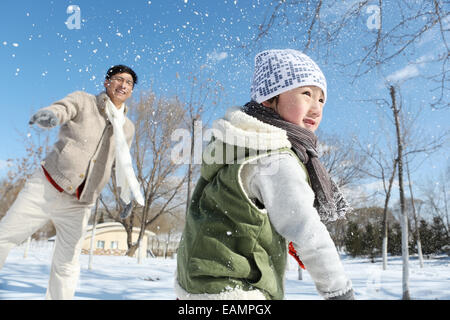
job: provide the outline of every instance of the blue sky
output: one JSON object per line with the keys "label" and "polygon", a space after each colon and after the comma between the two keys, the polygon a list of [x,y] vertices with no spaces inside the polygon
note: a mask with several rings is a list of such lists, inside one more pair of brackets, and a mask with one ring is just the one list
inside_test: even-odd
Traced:
{"label": "blue sky", "polygon": [[[239,46],[255,36],[257,26],[269,9],[269,1],[233,0],[178,0],[174,1],[152,0],[117,1],[113,0],[46,1],[19,0],[3,4],[0,16],[2,23],[0,30],[0,58],[2,62],[2,74],[0,81],[2,92],[0,127],[2,142],[0,146],[0,173],[6,159],[19,157],[25,154],[23,139],[18,133],[26,135],[29,131],[27,124],[32,113],[76,90],[83,90],[95,94],[101,91],[105,72],[112,65],[121,63],[131,66],[139,75],[139,83],[134,95],[151,87],[158,93],[168,95],[184,93],[189,87],[187,76],[204,66],[224,87],[224,98],[213,116],[221,116],[227,106],[241,105],[248,101],[254,56],[259,50],[271,48],[299,48],[300,44],[292,40],[300,37],[305,26],[294,24],[287,28],[278,27],[270,37],[259,43],[259,47],[243,48]],[[349,76],[355,67],[339,68],[334,62],[361,54],[361,44],[367,41],[366,22],[363,18],[354,24],[350,33],[344,34],[340,43],[325,61],[315,49],[308,53],[322,67],[328,82],[328,100],[320,130],[331,134],[364,136],[366,142],[380,134],[380,127],[392,125],[380,118],[380,110],[373,104],[361,101],[380,97],[388,99],[388,92],[382,79],[388,77],[402,80],[402,96],[411,110],[423,110],[419,123],[426,134],[437,134],[448,128],[450,118],[448,110],[431,110],[429,103],[433,94],[420,77],[407,79],[438,67],[424,64],[410,65],[402,55],[384,69],[372,72],[352,84]],[[436,54],[442,46],[435,30],[431,30],[417,45],[413,59],[419,60]],[[433,156],[433,165],[422,168],[417,174],[417,179],[427,176],[437,176],[448,163],[448,148]],[[65,23],[70,15],[65,11],[69,5],[79,5],[82,21],[79,29],[68,29]],[[334,19],[346,6],[354,1],[343,1],[340,8],[324,7],[323,18]],[[392,24],[397,14],[386,17],[386,25]]]}

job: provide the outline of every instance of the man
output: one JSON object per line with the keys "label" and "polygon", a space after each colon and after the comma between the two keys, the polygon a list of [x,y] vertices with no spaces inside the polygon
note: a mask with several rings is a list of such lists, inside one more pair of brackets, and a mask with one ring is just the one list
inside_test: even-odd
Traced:
{"label": "man", "polygon": [[75,92],[47,107],[39,110],[30,120],[30,125],[36,124],[44,128],[52,128],[60,124],[59,138],[52,150],[42,162],[40,167],[26,183],[16,200],[0,223],[0,268],[2,267],[11,248],[17,246],[50,220],[54,224],[57,234],[46,299],[72,299],[74,294],[80,271],[79,258],[85,230],[93,205],[110,178],[113,164],[115,164],[116,177],[121,199],[130,207],[132,198],[142,205],[144,201],[131,164],[131,158],[129,150],[135,131],[133,123],[126,117],[127,108],[124,103],[131,95],[138,78],[133,70],[123,65],[116,65],[108,70],[104,83],[105,91],[96,96],[80,91]]}

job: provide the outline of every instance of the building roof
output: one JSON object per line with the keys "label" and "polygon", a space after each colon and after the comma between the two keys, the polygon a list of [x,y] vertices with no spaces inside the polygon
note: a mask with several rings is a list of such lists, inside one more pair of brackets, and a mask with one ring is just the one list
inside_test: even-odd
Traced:
{"label": "building roof", "polygon": [[[119,231],[126,232],[126,231],[123,226],[123,225],[117,222],[109,222],[105,223],[97,224],[95,229],[95,233],[98,235],[103,233],[110,232]],[[86,231],[86,237],[90,237],[90,232],[92,232],[92,229],[93,225],[88,225]],[[155,233],[152,232],[146,229],[145,234],[149,237],[155,236]],[[140,232],[140,228],[134,227],[133,229],[133,233],[138,233]]]}

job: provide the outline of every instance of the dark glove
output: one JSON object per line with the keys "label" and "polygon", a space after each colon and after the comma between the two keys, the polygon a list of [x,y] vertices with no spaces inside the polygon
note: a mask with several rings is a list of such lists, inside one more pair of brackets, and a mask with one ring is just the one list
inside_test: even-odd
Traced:
{"label": "dark glove", "polygon": [[58,119],[54,113],[52,111],[48,110],[42,110],[37,112],[37,113],[33,115],[29,122],[29,125],[32,125],[36,123],[41,127],[46,128],[51,128],[57,125],[58,123]]}
{"label": "dark glove", "polygon": [[120,214],[120,219],[122,219],[122,220],[127,218],[131,215],[133,207],[133,203],[131,200],[130,203],[126,204],[120,199],[123,209],[121,213]]}
{"label": "dark glove", "polygon": [[342,295],[329,298],[326,300],[355,300],[354,295],[353,289],[349,290],[349,291]]}

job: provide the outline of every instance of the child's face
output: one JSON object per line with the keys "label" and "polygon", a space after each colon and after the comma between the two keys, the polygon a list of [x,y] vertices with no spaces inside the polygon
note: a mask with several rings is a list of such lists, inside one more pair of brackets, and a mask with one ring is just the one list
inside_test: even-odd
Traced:
{"label": "child's face", "polygon": [[264,106],[273,108],[284,120],[314,132],[318,128],[322,118],[322,113],[324,105],[324,96],[322,91],[319,87],[313,86],[303,86],[285,92],[279,95],[278,100],[273,102],[271,106],[267,101],[262,102]]}

